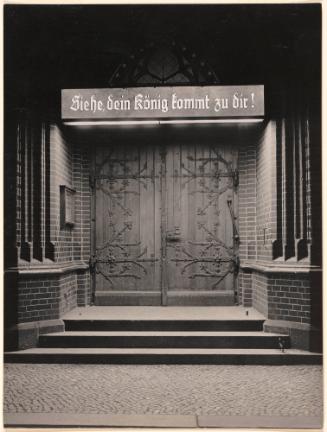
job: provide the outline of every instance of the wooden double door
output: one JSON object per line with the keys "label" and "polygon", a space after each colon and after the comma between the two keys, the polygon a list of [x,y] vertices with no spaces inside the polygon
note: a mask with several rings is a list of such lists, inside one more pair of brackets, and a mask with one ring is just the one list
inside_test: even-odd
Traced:
{"label": "wooden double door", "polygon": [[202,139],[185,142],[171,139],[164,143],[162,139],[157,144],[154,139],[147,142],[123,142],[98,145],[95,152],[93,170],[93,278],[94,300],[96,305],[232,305],[235,301],[238,261],[237,194],[238,173],[237,168],[238,150],[225,142],[206,142]]}

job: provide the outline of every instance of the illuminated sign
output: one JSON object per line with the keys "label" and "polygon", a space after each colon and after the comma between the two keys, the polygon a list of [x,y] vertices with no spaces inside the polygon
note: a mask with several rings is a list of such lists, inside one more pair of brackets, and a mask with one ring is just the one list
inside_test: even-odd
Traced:
{"label": "illuminated sign", "polygon": [[170,119],[187,118],[191,119],[242,118],[264,117],[264,85],[252,85],[250,86],[195,86],[116,88],[108,89],[62,89],[62,119],[67,120],[121,120],[156,119]]}

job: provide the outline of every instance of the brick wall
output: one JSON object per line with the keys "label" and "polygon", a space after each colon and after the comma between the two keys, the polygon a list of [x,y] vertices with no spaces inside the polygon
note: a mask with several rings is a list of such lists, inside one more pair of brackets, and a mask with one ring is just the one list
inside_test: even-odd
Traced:
{"label": "brick wall", "polygon": [[260,312],[266,317],[268,317],[268,292],[267,287],[268,283],[268,278],[266,274],[262,273],[252,273],[252,278],[253,300],[253,307]]}
{"label": "brick wall", "polygon": [[[73,187],[76,191],[75,208],[75,223],[73,231],[73,235],[74,249],[73,254],[74,260],[89,262],[91,251],[91,193],[89,175],[90,177],[90,146],[75,142],[73,145]],[[91,303],[91,282],[89,272],[77,272],[77,306],[85,306]]]}
{"label": "brick wall", "polygon": [[313,300],[311,278],[308,274],[275,273],[268,274],[253,272],[253,305],[256,309],[264,314],[268,319],[277,320],[284,320],[310,324],[311,322],[311,310],[313,306]]}
{"label": "brick wall", "polygon": [[73,148],[73,167],[73,187],[76,191],[75,208],[75,224],[73,232],[74,249],[73,256],[75,260],[80,260],[89,261],[90,255],[91,223],[90,225],[91,213],[90,205],[91,203],[91,193],[89,181],[90,171],[90,146],[84,144],[74,143]]}
{"label": "brick wall", "polygon": [[87,272],[78,272],[77,275],[77,305],[80,306],[85,306],[90,304],[91,302],[91,279],[90,274],[87,270]]}
{"label": "brick wall", "polygon": [[[248,141],[240,143],[239,158],[239,186],[238,190],[239,198],[239,235],[240,239],[239,248],[239,256],[241,265],[244,260],[255,260],[256,256],[256,168],[256,138],[254,137]],[[252,290],[251,273],[246,273],[240,270],[238,280],[238,303],[247,306],[251,306],[252,302]]]}
{"label": "brick wall", "polygon": [[73,237],[73,229],[69,226],[61,227],[60,214],[60,185],[64,185],[73,189],[72,151],[71,144],[66,141],[61,131],[57,125],[51,125],[50,134],[50,160],[51,164],[50,175],[51,180],[50,184],[51,192],[51,238],[55,246],[55,261],[63,263],[72,261],[74,248]]}
{"label": "brick wall", "polygon": [[250,272],[241,271],[239,272],[238,285],[239,288],[238,293],[238,303],[248,307],[253,305],[252,304],[252,273]]}
{"label": "brick wall", "polygon": [[[17,286],[17,323],[27,322],[60,318],[64,314],[78,305],[85,305],[90,303],[91,294],[90,289],[90,277],[88,268],[80,268],[81,262],[87,264],[90,256],[90,199],[89,174],[89,151],[87,147],[74,146],[65,136],[57,125],[51,124],[49,134],[50,164],[50,216],[48,220],[50,237],[54,252],[52,260],[46,259],[41,262],[20,262],[21,267],[29,267],[24,272],[19,274]],[[75,198],[75,225],[62,225],[60,218],[60,187],[63,185],[76,191]],[[39,273],[32,268],[36,266],[44,269]]]}
{"label": "brick wall", "polygon": [[[240,142],[239,159],[239,186],[238,190],[239,198],[239,232],[240,236],[239,251],[239,256],[241,265],[245,261],[256,259],[256,171],[257,137],[250,135],[246,141]],[[239,304],[246,306],[252,306],[252,277],[251,273],[247,273],[240,269],[238,277],[238,298]]]}
{"label": "brick wall", "polygon": [[54,275],[48,274],[41,277],[39,274],[30,275],[20,279],[18,285],[18,322],[25,322],[56,319],[77,306],[77,276],[75,272],[70,273],[61,275],[55,274]]}
{"label": "brick wall", "polygon": [[322,141],[321,131],[320,114],[313,112],[310,116],[306,126],[307,126],[310,144],[310,150],[308,156],[306,174],[308,182],[307,199],[308,225],[308,236],[310,240],[309,251],[311,262],[318,265],[322,265],[322,210],[322,183],[321,179],[322,173],[322,159],[321,139]]}
{"label": "brick wall", "polygon": [[310,282],[307,275],[295,275],[279,273],[280,274],[275,274],[273,278],[269,278],[268,294],[269,298],[269,318],[274,319],[286,319],[290,321],[296,321],[304,323],[310,323]]}
{"label": "brick wall", "polygon": [[60,295],[59,312],[59,316],[63,315],[67,312],[76,307],[77,303],[77,277],[76,273],[70,273],[60,277]]}
{"label": "brick wall", "polygon": [[[319,311],[319,301],[321,289],[321,283],[317,278],[314,283],[311,275],[302,271],[299,263],[295,259],[291,262],[284,259],[274,259],[273,244],[282,235],[276,229],[282,224],[277,218],[282,216],[281,210],[279,215],[277,202],[278,192],[278,169],[281,170],[281,156],[277,150],[277,135],[276,122],[272,121],[263,126],[261,134],[245,145],[240,142],[239,165],[239,203],[240,261],[241,267],[238,280],[239,303],[245,306],[252,306],[269,319],[276,320],[293,321],[306,324],[314,322],[313,310]],[[286,192],[284,187],[280,192],[279,200]],[[281,267],[285,267],[284,271],[276,270]],[[293,272],[291,264],[296,265]]]}
{"label": "brick wall", "polygon": [[[77,143],[73,144],[71,139],[67,139],[64,133],[60,130],[58,126],[54,125],[51,128],[50,141],[51,149],[51,200],[52,204],[51,213],[51,226],[52,234],[51,236],[54,241],[56,253],[56,261],[62,263],[81,261],[88,263],[90,256],[90,211],[91,195],[89,181],[90,158],[89,153],[89,146]],[[60,209],[59,203],[60,197],[59,186],[64,185],[76,191],[75,198],[75,222],[73,227],[69,226],[61,226],[60,221]],[[89,272],[79,273],[75,281],[76,285],[76,290],[78,284],[79,299],[84,298],[83,304],[90,302],[90,281]]]}
{"label": "brick wall", "polygon": [[256,160],[257,173],[256,180],[256,235],[257,261],[272,261],[272,242],[276,237],[276,127],[274,122],[270,121],[267,125],[258,144]]}
{"label": "brick wall", "polygon": [[[273,261],[272,243],[276,236],[276,130],[274,122],[270,122],[263,128],[260,139],[257,133],[247,137],[244,141],[239,143],[239,232],[240,236],[239,251],[241,266],[238,280],[239,302],[247,307],[252,305],[271,319],[281,319],[306,323],[310,318],[311,299],[308,297],[313,284],[302,275],[267,273],[255,270],[255,264],[260,263],[280,266],[280,262]],[[88,262],[90,255],[91,219],[91,195],[89,182],[90,166],[90,146],[79,142],[74,142],[54,123],[50,128],[50,203],[51,207],[50,218],[50,237],[54,247],[54,259],[51,264],[48,259],[41,265],[58,265],[62,266],[73,265],[77,262]],[[58,275],[19,276],[18,289],[18,321],[22,322],[57,318],[77,305],[89,305],[91,298],[90,277],[89,270],[77,270]],[[64,185],[75,190],[75,225],[62,227],[60,223],[60,185]],[[26,266],[33,266],[35,262],[26,262]],[[241,269],[244,262],[248,265],[247,269]]]}
{"label": "brick wall", "polygon": [[239,198],[239,227],[240,239],[239,252],[240,260],[252,260],[256,258],[256,234],[255,230],[256,222],[256,142],[254,137],[253,142],[247,143],[240,143],[239,162],[239,186],[238,190]]}
{"label": "brick wall", "polygon": [[58,318],[58,307],[60,294],[59,291],[59,280],[55,277],[44,277],[41,282],[40,279],[37,275],[19,279],[18,288],[18,322],[23,322],[34,321]]}

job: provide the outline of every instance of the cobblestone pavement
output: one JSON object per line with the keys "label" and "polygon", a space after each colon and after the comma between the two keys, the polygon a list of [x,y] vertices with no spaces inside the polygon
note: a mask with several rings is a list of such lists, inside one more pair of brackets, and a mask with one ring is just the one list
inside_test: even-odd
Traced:
{"label": "cobblestone pavement", "polygon": [[138,414],[217,415],[237,415],[306,416],[319,416],[322,412],[322,368],[318,366],[232,366],[202,365],[198,366],[178,365],[77,365],[8,364],[4,368],[4,411],[12,413],[59,413]]}

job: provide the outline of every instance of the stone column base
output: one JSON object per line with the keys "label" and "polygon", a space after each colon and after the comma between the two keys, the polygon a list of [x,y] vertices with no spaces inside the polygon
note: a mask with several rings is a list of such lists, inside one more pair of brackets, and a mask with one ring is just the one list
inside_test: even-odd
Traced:
{"label": "stone column base", "polygon": [[59,332],[64,331],[64,322],[60,319],[53,320],[47,320],[30,322],[24,323],[20,323],[6,330],[5,331],[5,350],[18,349],[25,349],[35,347],[37,346],[38,342],[39,335],[48,333]]}

